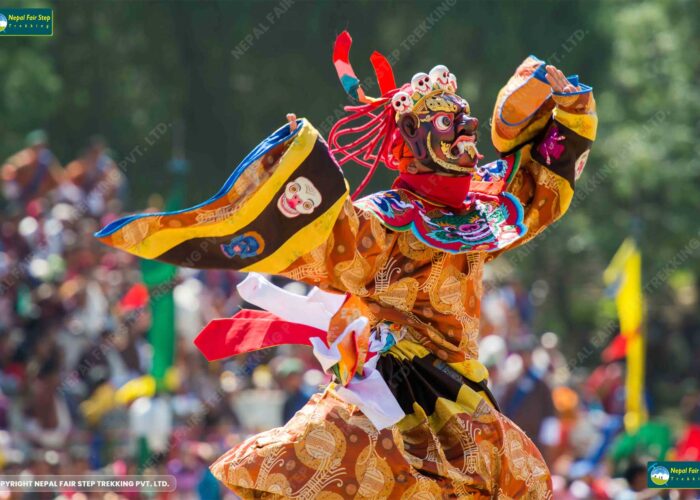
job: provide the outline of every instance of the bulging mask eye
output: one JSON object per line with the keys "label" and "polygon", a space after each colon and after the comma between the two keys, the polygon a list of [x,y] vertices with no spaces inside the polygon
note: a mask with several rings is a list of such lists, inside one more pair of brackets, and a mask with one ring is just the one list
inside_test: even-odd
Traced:
{"label": "bulging mask eye", "polygon": [[445,114],[440,114],[433,118],[433,123],[437,130],[441,131],[445,131],[449,129],[452,125],[452,119],[449,115]]}

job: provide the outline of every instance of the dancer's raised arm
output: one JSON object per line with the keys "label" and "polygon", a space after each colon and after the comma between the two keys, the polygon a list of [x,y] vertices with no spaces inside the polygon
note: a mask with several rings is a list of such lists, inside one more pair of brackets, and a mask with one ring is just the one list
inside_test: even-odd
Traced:
{"label": "dancer's raised arm", "polygon": [[514,75],[499,94],[494,111],[492,125],[492,142],[503,155],[516,157],[520,165],[507,190],[519,199],[524,209],[524,223],[527,229],[525,236],[504,249],[509,250],[530,240],[563,215],[569,206],[573,197],[576,182],[583,170],[596,135],[597,121],[592,88],[579,82],[578,76],[566,77],[559,69],[531,56],[523,62]]}

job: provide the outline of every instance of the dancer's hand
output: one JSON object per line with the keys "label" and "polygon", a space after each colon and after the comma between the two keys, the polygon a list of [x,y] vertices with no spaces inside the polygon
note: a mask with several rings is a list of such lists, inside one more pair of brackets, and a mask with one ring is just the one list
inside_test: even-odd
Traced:
{"label": "dancer's hand", "polygon": [[293,132],[296,130],[297,126],[297,119],[296,114],[292,113],[288,113],[286,116],[288,122],[290,127],[290,131]]}
{"label": "dancer's hand", "polygon": [[580,90],[580,88],[575,86],[568,81],[562,71],[551,65],[546,65],[546,78],[554,91],[558,93],[568,93]]}

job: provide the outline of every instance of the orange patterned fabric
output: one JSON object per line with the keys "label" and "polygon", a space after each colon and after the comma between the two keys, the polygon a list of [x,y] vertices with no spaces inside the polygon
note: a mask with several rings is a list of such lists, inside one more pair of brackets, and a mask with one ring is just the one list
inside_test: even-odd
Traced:
{"label": "orange patterned fabric", "polygon": [[[243,498],[293,498],[297,499],[386,498],[549,498],[550,475],[536,447],[517,426],[493,408],[483,395],[463,385],[458,397],[439,397],[430,410],[415,401],[409,414],[397,425],[379,432],[357,409],[342,402],[330,387],[324,395],[313,400],[284,427],[255,436],[229,451],[212,466],[213,474]],[[477,360],[477,341],[483,268],[488,253],[448,254],[425,246],[410,232],[393,232],[385,229],[375,217],[357,210],[349,201],[340,215],[330,239],[321,247],[300,259],[284,272],[287,277],[329,289],[346,291],[364,301],[372,324],[382,320],[401,327],[404,339],[386,354],[411,362],[412,354],[403,351],[407,344],[416,357],[429,354],[446,363],[467,380],[482,381],[488,376]],[[436,377],[430,377],[436,388],[440,392]]]}
{"label": "orange patterned fabric", "polygon": [[442,360],[450,362],[459,362],[477,357],[477,343],[483,266],[487,254],[478,252],[459,254],[448,254],[424,245],[410,232],[394,232],[386,229],[371,213],[357,210],[349,200],[340,215],[331,236],[325,244],[299,259],[282,274],[290,278],[333,291],[342,290],[362,299],[366,304],[371,324],[383,321],[406,326],[406,337],[424,346]]}
{"label": "orange patterned fabric", "polygon": [[[373,212],[348,198],[345,180],[319,134],[303,119],[294,133],[286,126],[272,135],[240,165],[222,191],[206,203],[181,213],[130,217],[110,225],[97,235],[106,243],[142,256],[199,268],[220,267],[280,274],[330,291],[350,294],[348,304],[368,318],[372,334],[388,330],[386,349],[376,361],[376,372],[399,407],[397,423],[380,431],[357,408],[340,399],[333,385],[316,397],[284,427],[254,436],[225,453],[211,468],[216,477],[244,498],[334,499],[551,498],[550,475],[536,447],[522,431],[498,411],[486,385],[488,374],[477,353],[484,266],[488,260],[534,237],[564,214],[571,202],[574,186],[584,167],[596,131],[595,102],[588,86],[573,94],[552,96],[542,79],[542,62],[529,57],[500,93],[494,112],[492,141],[500,153],[519,153],[520,166],[506,189],[521,202],[527,235],[494,253],[481,249],[452,254],[426,243],[407,226],[391,230]],[[298,211],[296,195],[302,185],[308,188],[310,208]],[[440,228],[460,232],[468,223],[447,222]],[[366,350],[365,336],[360,336],[357,352]],[[349,356],[349,372],[356,362]]]}
{"label": "orange patterned fabric", "polygon": [[226,453],[212,467],[213,474],[244,498],[355,499],[524,498],[551,499],[551,483],[547,467],[530,439],[514,424],[493,407],[485,388],[486,370],[478,361],[477,344],[484,264],[487,260],[536,236],[568,210],[575,182],[582,170],[596,132],[595,103],[589,89],[574,96],[551,96],[537,77],[541,61],[527,59],[501,93],[494,112],[494,143],[501,152],[521,151],[521,166],[507,189],[522,202],[528,234],[507,248],[491,253],[476,251],[453,255],[425,245],[410,231],[391,231],[375,217],[347,200],[326,243],[296,261],[283,272],[286,277],[330,290],[346,292],[364,302],[371,326],[387,321],[402,339],[380,358],[378,368],[406,415],[397,425],[378,431],[356,407],[341,401],[331,387],[311,401],[284,427],[254,436]]}
{"label": "orange patterned fabric", "polygon": [[487,499],[529,498],[538,500],[551,498],[551,486],[547,469],[538,451],[520,429],[484,401],[471,414],[457,413],[436,433],[425,417],[410,430],[402,432],[396,427],[378,431],[360,411],[338,399],[330,389],[324,395],[316,395],[286,426],[254,436],[218,459],[211,467],[213,474],[244,499],[262,498],[273,499],[291,498],[336,500],[349,499],[432,499],[451,498]]}
{"label": "orange patterned fabric", "polygon": [[[409,229],[393,230],[344,195],[342,177],[338,174],[333,216],[328,221],[329,235],[321,245],[297,258],[302,252],[286,255],[284,266],[274,268],[261,262],[259,271],[279,274],[335,292],[348,293],[374,329],[388,326],[395,342],[377,361],[377,369],[406,417],[380,432],[358,409],[339,398],[333,385],[310,401],[287,425],[252,437],[225,453],[212,467],[213,474],[244,498],[344,499],[551,498],[550,473],[533,443],[518,427],[499,412],[486,387],[487,371],[478,361],[477,343],[484,263],[535,236],[564,214],[572,199],[575,182],[583,170],[596,129],[595,104],[589,86],[572,95],[553,96],[541,79],[542,62],[529,57],[500,93],[494,112],[493,141],[500,153],[520,152],[520,167],[507,188],[522,203],[527,235],[497,252],[475,251],[448,253],[424,243]],[[267,178],[252,176],[246,184],[250,197],[269,187]],[[218,245],[211,245],[195,268],[216,265]],[[313,165],[326,164],[330,158],[326,149],[316,147]],[[217,208],[225,211],[244,200],[234,193]],[[277,252],[284,243],[268,237],[265,248]],[[324,201],[331,185],[314,183]],[[253,222],[264,222],[267,205],[259,207],[260,213]],[[233,260],[222,260],[232,268],[244,268]],[[137,232],[137,244],[149,232]],[[270,175],[276,175],[278,167],[271,166]],[[299,157],[306,162],[308,152]]]}

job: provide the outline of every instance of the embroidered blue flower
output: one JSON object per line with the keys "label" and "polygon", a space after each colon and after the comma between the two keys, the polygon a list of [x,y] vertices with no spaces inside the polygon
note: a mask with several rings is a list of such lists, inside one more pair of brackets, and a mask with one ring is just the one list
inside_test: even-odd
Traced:
{"label": "embroidered blue flower", "polygon": [[235,257],[246,258],[256,257],[262,253],[264,246],[264,241],[261,235],[253,231],[234,236],[229,243],[221,244],[220,247],[225,256],[231,259]]}

